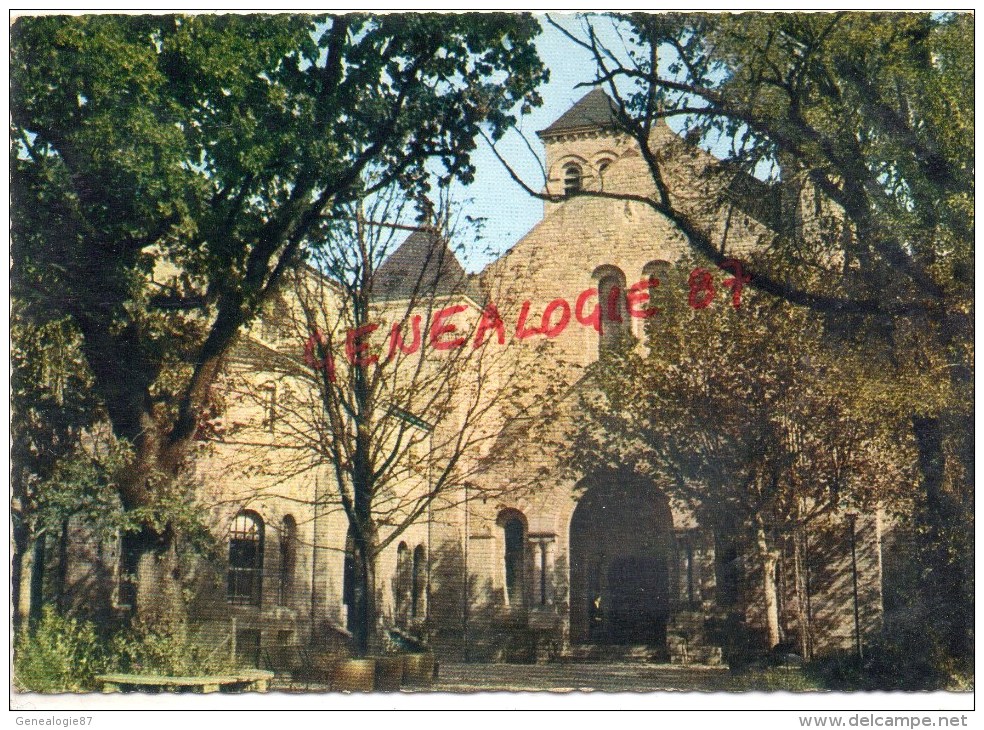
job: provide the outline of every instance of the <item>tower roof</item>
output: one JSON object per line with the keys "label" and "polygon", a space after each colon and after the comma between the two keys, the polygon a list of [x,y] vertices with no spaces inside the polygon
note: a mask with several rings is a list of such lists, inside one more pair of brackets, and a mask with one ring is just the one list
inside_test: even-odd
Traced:
{"label": "tower roof", "polygon": [[589,92],[550,125],[537,133],[541,138],[557,135],[568,132],[600,128],[606,128],[615,126],[615,116],[613,103],[606,93],[600,88],[596,88]]}
{"label": "tower roof", "polygon": [[467,274],[445,240],[432,231],[419,230],[410,234],[404,241],[382,264],[374,275],[374,298],[381,300],[402,300],[447,295],[466,295],[477,303],[481,303],[481,295],[471,278]]}

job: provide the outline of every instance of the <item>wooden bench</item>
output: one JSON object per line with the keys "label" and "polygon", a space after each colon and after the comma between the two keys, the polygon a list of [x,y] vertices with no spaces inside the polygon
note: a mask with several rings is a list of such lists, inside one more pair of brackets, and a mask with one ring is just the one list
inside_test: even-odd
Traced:
{"label": "wooden bench", "polygon": [[108,674],[96,676],[96,681],[101,684],[103,693],[110,693],[142,689],[169,692],[176,692],[183,689],[203,693],[215,693],[223,690],[236,692],[247,691],[266,692],[274,676],[273,672],[262,670],[245,670],[234,674],[205,676],[161,676],[134,674]]}

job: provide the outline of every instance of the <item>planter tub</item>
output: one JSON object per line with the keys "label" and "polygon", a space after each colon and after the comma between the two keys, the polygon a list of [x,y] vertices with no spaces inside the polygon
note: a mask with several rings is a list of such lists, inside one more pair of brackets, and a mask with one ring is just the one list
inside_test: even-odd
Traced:
{"label": "planter tub", "polygon": [[404,665],[404,661],[403,657],[394,655],[375,657],[375,690],[379,692],[395,692],[400,690],[403,677]]}
{"label": "planter tub", "polygon": [[435,657],[433,653],[424,653],[408,654],[404,655],[404,671],[403,675],[404,683],[409,686],[425,686],[430,685],[433,679],[435,664]]}
{"label": "planter tub", "polygon": [[373,659],[344,659],[335,664],[332,672],[331,687],[332,691],[349,692],[372,692],[374,688],[374,678],[377,662]]}

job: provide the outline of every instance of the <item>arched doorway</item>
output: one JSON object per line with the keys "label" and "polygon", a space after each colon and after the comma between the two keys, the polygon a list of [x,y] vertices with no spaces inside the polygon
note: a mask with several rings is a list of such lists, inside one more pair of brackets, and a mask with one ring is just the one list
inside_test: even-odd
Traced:
{"label": "arched doorway", "polygon": [[586,488],[573,514],[570,529],[570,637],[573,644],[649,645],[665,651],[667,621],[669,613],[669,558],[672,542],[672,516],[666,496],[649,481],[630,474],[611,473],[586,479],[579,485]]}

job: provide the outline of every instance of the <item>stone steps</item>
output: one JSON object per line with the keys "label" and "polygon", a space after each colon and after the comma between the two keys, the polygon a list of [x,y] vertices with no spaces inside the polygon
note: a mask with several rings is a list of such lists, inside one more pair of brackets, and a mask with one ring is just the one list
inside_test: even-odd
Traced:
{"label": "stone steps", "polygon": [[665,653],[658,647],[647,645],[612,645],[591,644],[587,645],[572,645],[563,657],[567,659],[585,661],[623,662],[636,663],[651,663],[655,661],[660,661],[659,656]]}
{"label": "stone steps", "polygon": [[669,650],[671,664],[694,664],[718,666],[723,662],[722,648],[707,643],[705,629],[706,616],[698,611],[680,611],[672,616],[667,626],[667,643]]}

